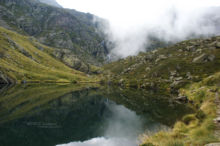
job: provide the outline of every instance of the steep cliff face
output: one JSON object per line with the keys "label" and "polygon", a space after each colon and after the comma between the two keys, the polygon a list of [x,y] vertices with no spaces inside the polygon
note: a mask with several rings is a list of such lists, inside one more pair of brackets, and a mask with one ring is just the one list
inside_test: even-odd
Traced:
{"label": "steep cliff face", "polygon": [[32,36],[38,39],[42,43],[53,47],[60,48],[69,49],[71,53],[77,55],[80,59],[84,60],[89,63],[95,64],[99,64],[104,61],[105,57],[108,52],[106,48],[104,39],[100,36],[96,29],[96,25],[93,21],[93,15],[85,13],[78,12],[74,10],[70,10],[59,8],[54,7],[41,3],[37,0],[0,0],[0,16],[1,20],[0,25],[7,28]]}

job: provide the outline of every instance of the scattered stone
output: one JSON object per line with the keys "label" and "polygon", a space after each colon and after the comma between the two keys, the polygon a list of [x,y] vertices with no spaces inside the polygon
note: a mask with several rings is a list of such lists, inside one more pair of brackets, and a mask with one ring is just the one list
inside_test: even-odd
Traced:
{"label": "scattered stone", "polygon": [[219,48],[220,48],[220,42],[218,42],[217,44],[216,42],[216,47]]}
{"label": "scattered stone", "polygon": [[150,67],[148,67],[144,70],[147,72],[149,72],[151,70]]}
{"label": "scattered stone", "polygon": [[187,103],[188,101],[188,100],[187,96],[186,96],[181,95],[177,97],[176,100],[178,100],[178,101]]}
{"label": "scattered stone", "polygon": [[184,80],[183,79],[183,77],[178,77],[173,80],[178,81]]}
{"label": "scattered stone", "polygon": [[158,62],[161,60],[167,59],[168,58],[164,55],[159,55],[159,56],[156,60],[155,62],[157,63]]}
{"label": "scattered stone", "polygon": [[204,146],[220,146],[220,143],[212,143],[211,144],[207,144]]}
{"label": "scattered stone", "polygon": [[170,74],[172,76],[176,76],[177,75],[177,71],[175,70],[176,71],[171,71]]}
{"label": "scattered stone", "polygon": [[192,79],[192,76],[190,72],[187,72],[186,76],[188,80]]}
{"label": "scattered stone", "polygon": [[119,82],[119,84],[123,84],[124,83],[124,79],[120,79]]}
{"label": "scattered stone", "polygon": [[202,53],[202,49],[198,49],[197,48],[196,53]]}
{"label": "scattered stone", "polygon": [[207,59],[209,60],[207,61],[212,61],[216,58],[215,57],[214,55],[209,55]]}
{"label": "scattered stone", "polygon": [[214,55],[208,55],[204,53],[203,54],[195,58],[194,58],[192,62],[195,63],[200,63],[212,61],[216,58],[215,57]]}
{"label": "scattered stone", "polygon": [[214,119],[214,122],[219,123],[220,123],[220,117],[216,117],[218,118]]}

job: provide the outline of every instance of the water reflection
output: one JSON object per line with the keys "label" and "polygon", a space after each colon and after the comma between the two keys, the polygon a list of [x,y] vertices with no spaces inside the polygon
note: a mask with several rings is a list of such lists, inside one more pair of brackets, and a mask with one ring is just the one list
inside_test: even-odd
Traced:
{"label": "water reflection", "polygon": [[0,91],[0,142],[2,146],[10,146],[15,145],[20,146],[51,146],[68,143],[74,146],[92,145],[108,145],[112,146],[123,145],[136,145],[138,134],[142,133],[144,129],[153,132],[161,129],[161,127],[171,126],[173,122],[186,113],[191,111],[191,109],[183,105],[173,103],[171,104],[161,95],[154,93],[132,90],[120,90],[116,88],[105,88],[101,89],[93,85],[54,85],[32,85],[18,86],[11,88],[5,88]]}

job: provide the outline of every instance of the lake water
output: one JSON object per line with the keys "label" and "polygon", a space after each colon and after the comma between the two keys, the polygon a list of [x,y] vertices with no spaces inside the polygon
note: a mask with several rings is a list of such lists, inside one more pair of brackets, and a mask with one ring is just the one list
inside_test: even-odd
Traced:
{"label": "lake water", "polygon": [[0,146],[53,146],[57,145],[68,146],[136,146],[139,142],[138,136],[144,132],[151,134],[159,130],[166,130],[173,126],[174,122],[182,117],[186,113],[192,112],[192,109],[182,104],[174,102],[168,97],[157,91],[144,91],[133,89],[122,89],[118,87],[97,87],[93,85],[60,85],[48,84],[44,85],[36,84],[30,85],[21,85],[13,87],[0,87]]}

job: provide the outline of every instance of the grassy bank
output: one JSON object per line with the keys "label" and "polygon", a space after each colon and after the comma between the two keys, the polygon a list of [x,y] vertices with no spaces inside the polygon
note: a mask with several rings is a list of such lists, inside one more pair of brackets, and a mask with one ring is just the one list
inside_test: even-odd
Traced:
{"label": "grassy bank", "polygon": [[182,95],[186,95],[193,104],[192,105],[196,110],[197,112],[193,114],[189,114],[184,116],[180,121],[176,122],[172,130],[170,131],[161,131],[151,136],[147,135],[142,135],[143,143],[141,146],[192,146],[190,145],[197,146],[202,146],[208,143],[220,141],[220,137],[214,133],[216,128],[213,119],[216,118],[216,105],[215,101],[217,97],[220,93],[219,87],[220,81],[220,72],[219,72],[204,79],[200,82],[192,84],[185,88],[179,90]]}

